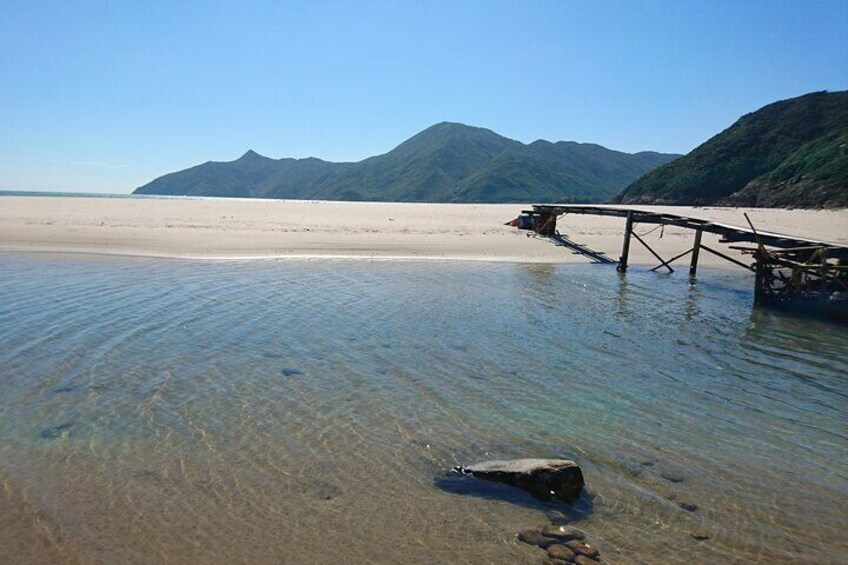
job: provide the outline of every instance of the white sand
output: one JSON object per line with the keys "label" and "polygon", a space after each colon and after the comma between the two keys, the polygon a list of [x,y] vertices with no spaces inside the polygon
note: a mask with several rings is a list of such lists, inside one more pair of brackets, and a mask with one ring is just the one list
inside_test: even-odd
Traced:
{"label": "white sand", "polygon": [[[585,262],[585,258],[504,224],[527,206],[511,205],[371,203],[212,199],[137,199],[1,196],[0,201],[0,250],[87,253],[184,258],[371,257],[375,258],[448,259],[552,263]],[[736,225],[746,225],[742,213],[747,211],[758,229],[848,244],[848,210],[827,211],[643,206],[634,208],[669,211]],[[560,232],[615,259],[620,256],[624,219],[569,214],[557,224]],[[644,239],[667,259],[691,247],[692,231],[669,227],[649,233]],[[655,264],[653,257],[634,239],[631,244],[631,264]],[[722,259],[702,253],[702,265],[728,265]],[[704,235],[704,243],[728,250],[712,235]],[[636,232],[642,235],[656,226],[637,225]]]}

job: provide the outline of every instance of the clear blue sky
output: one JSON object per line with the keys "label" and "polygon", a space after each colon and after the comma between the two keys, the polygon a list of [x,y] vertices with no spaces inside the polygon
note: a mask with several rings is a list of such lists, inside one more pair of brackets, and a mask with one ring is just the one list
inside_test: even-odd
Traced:
{"label": "clear blue sky", "polygon": [[485,127],[525,143],[538,139],[587,141],[630,152],[649,149],[685,153],[761,105],[815,90],[848,90],[848,1],[577,1],[497,2],[428,1],[178,2],[4,0],[0,12],[0,189],[128,192],[157,176],[209,160],[233,160],[249,148],[273,158],[315,156],[330,160],[355,160],[385,152],[427,126],[445,120]]}

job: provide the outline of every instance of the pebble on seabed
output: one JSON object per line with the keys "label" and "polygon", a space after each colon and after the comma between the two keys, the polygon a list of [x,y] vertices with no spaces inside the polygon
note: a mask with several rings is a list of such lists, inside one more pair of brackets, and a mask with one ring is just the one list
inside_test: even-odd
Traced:
{"label": "pebble on seabed", "polygon": [[519,540],[530,545],[533,545],[545,549],[549,546],[557,543],[556,539],[551,538],[544,536],[540,530],[527,529],[529,530],[523,530],[518,533]]}
{"label": "pebble on seabed", "polygon": [[565,561],[574,561],[576,555],[571,549],[564,545],[559,544],[555,544],[547,547],[547,553],[549,557],[553,559],[557,559]]}
{"label": "pebble on seabed", "polygon": [[518,534],[519,541],[539,547],[546,550],[548,555],[544,563],[548,565],[561,565],[575,563],[579,565],[596,565],[601,558],[597,548],[583,541],[586,535],[583,531],[568,525],[548,524],[540,530],[536,529],[521,530]]}
{"label": "pebble on seabed", "polygon": [[566,525],[547,525],[542,529],[542,533],[544,536],[554,538],[560,540],[569,540],[576,539],[581,540],[585,539],[585,533],[582,531],[574,527]]}
{"label": "pebble on seabed", "polygon": [[579,555],[583,555],[592,559],[599,559],[599,552],[597,548],[585,542],[577,540],[572,540],[565,543],[565,545]]}
{"label": "pebble on seabed", "polygon": [[553,510],[546,513],[547,517],[553,525],[566,525],[574,521],[573,520],[561,512],[556,510]]}

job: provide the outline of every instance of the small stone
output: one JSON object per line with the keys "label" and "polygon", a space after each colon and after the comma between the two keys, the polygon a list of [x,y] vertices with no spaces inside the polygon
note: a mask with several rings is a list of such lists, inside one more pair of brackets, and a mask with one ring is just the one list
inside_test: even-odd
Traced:
{"label": "small stone", "polygon": [[698,508],[699,507],[695,504],[687,501],[680,501],[679,504],[680,508],[681,508],[689,512],[693,512],[697,510]]}
{"label": "small stone", "polygon": [[553,510],[546,513],[546,516],[551,523],[555,525],[565,525],[570,524],[573,520],[561,512],[556,510]]}
{"label": "small stone", "polygon": [[566,541],[574,539],[581,540],[585,539],[585,533],[582,531],[574,527],[565,525],[547,525],[541,530],[544,536]]}
{"label": "small stone", "polygon": [[549,538],[542,535],[541,531],[529,529],[518,532],[518,539],[524,543],[531,545],[537,546],[544,549],[558,542],[555,539]]}
{"label": "small stone", "polygon": [[559,544],[555,544],[548,547],[547,550],[548,556],[553,559],[556,559],[570,562],[574,561],[575,557],[575,553],[569,548],[564,545]]}
{"label": "small stone", "polygon": [[637,477],[642,475],[644,471],[643,467],[640,466],[635,463],[629,462],[625,464],[625,468],[631,476]]}
{"label": "small stone", "polygon": [[668,469],[663,471],[659,474],[662,478],[676,484],[679,483],[685,482],[686,478],[685,474],[682,471]]}
{"label": "small stone", "polygon": [[596,560],[599,558],[600,554],[597,548],[585,542],[577,540],[572,540],[565,543],[565,545],[576,553],[587,557]]}
{"label": "small stone", "polygon": [[583,555],[577,555],[575,559],[575,565],[597,565],[597,560],[592,559]]}
{"label": "small stone", "polygon": [[705,534],[699,533],[690,533],[691,537],[698,541],[703,541],[709,539],[709,536]]}

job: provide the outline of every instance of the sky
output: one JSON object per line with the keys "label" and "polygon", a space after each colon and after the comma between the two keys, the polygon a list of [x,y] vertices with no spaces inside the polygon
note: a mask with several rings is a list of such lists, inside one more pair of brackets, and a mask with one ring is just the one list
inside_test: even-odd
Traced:
{"label": "sky", "polygon": [[73,1],[4,0],[0,8],[0,190],[44,190],[127,193],[163,174],[205,162],[235,160],[249,148],[272,158],[313,156],[333,161],[353,161],[385,152],[435,122],[452,121],[486,128],[526,143],[539,139],[591,142],[628,153],[645,150],[686,153],[747,114],[768,103],[817,90],[848,90],[848,1],[715,0],[637,1],[302,1]]}

